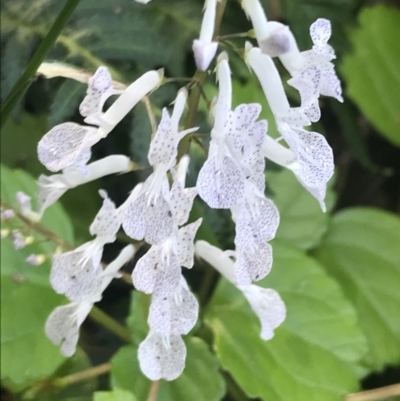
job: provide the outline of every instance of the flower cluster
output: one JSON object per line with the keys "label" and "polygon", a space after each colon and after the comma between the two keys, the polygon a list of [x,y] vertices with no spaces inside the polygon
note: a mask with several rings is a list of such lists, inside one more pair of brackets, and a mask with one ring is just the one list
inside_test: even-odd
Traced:
{"label": "flower cluster", "polygon": [[[342,102],[340,83],[332,63],[335,53],[328,43],[331,33],[330,21],[321,18],[311,25],[312,49],[300,52],[290,28],[280,23],[267,20],[259,0],[242,0],[241,5],[252,22],[259,47],[246,43],[243,53],[245,62],[258,78],[274,117],[274,122],[281,137],[276,139],[268,135],[268,122],[258,119],[261,112],[260,103],[242,104],[233,109],[231,72],[227,53],[223,52],[217,57],[215,72],[218,83],[218,95],[210,110],[213,120],[208,156],[200,170],[195,188],[186,188],[186,177],[190,159],[187,154],[178,159],[178,145],[185,136],[198,130],[190,126],[181,131],[180,122],[189,96],[185,87],[178,91],[171,114],[164,107],[161,119],[151,141],[148,156],[152,172],[144,182],[136,185],[124,203],[117,208],[104,190],[99,191],[104,202],[89,229],[94,239],[73,250],[53,254],[50,282],[55,291],[66,296],[71,303],[56,308],[46,322],[46,334],[56,344],[61,344],[62,353],[68,357],[74,353],[78,339],[80,326],[113,278],[119,277],[118,270],[134,256],[135,248],[129,244],[114,261],[104,268],[101,263],[104,246],[115,241],[117,233],[121,227],[131,239],[148,242],[150,248],[137,262],[132,274],[134,289],[152,295],[148,318],[149,333],[139,347],[138,356],[141,369],[150,380],[175,380],[185,367],[186,348],[182,338],[195,326],[199,312],[199,305],[182,273],[182,268],[191,269],[194,264],[194,254],[204,259],[242,292],[261,321],[261,337],[266,340],[272,339],[275,329],[285,320],[286,308],[277,291],[252,284],[267,276],[273,265],[273,252],[269,242],[275,237],[280,219],[277,207],[265,194],[265,158],[291,170],[299,181],[319,202],[324,212],[326,187],[334,172],[333,153],[325,137],[306,128],[320,119],[319,96],[331,96]],[[132,171],[134,164],[125,155],[114,155],[89,163],[92,146],[107,136],[122,119],[144,96],[153,91],[162,83],[162,71],[148,71],[124,90],[116,90],[108,70],[101,66],[89,80],[86,96],[78,108],[87,126],[69,122],[54,127],[38,143],[38,158],[55,175],[39,177],[39,212],[32,212],[29,197],[21,193],[17,196],[22,216],[35,221],[69,189],[107,175]],[[187,224],[196,194],[212,209],[230,209],[236,228],[233,250],[223,251],[203,241],[194,242],[202,218]],[[206,0],[200,37],[193,42],[194,57],[199,70],[206,71],[216,54],[218,46],[214,30],[218,0]],[[274,62],[273,57],[278,57],[291,76],[287,83],[299,91],[301,101],[299,107],[292,107],[287,99],[280,76]],[[9,233],[18,249],[30,242],[19,231]],[[2,210],[2,220],[13,219],[13,210]],[[117,98],[105,112],[105,101],[116,94]],[[31,255],[29,263],[39,264],[41,255]],[[144,4],[150,0],[136,0]]]}

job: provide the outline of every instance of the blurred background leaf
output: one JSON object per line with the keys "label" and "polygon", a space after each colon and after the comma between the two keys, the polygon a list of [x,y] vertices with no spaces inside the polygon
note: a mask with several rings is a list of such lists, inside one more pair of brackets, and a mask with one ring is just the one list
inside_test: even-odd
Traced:
{"label": "blurred background leaf", "polygon": [[364,8],[359,17],[359,27],[351,31],[350,37],[353,49],[344,59],[341,70],[348,84],[347,94],[358,106],[379,132],[394,144],[400,147],[400,43],[399,38],[400,10],[380,5],[370,8]]}
{"label": "blurred background leaf", "polygon": [[336,279],[341,286],[346,296],[353,305],[357,313],[360,325],[368,340],[369,350],[363,361],[371,370],[379,370],[386,364],[398,364],[400,360],[400,316],[399,312],[400,298],[399,284],[400,280],[400,219],[395,215],[375,209],[367,208],[353,208],[339,213],[334,217],[329,231],[315,255],[330,275]]}

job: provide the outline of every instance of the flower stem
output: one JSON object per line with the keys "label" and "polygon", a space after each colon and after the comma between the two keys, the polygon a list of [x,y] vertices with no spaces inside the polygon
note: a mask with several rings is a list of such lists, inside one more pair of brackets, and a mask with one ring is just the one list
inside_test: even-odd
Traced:
{"label": "flower stem", "polygon": [[107,328],[116,335],[124,341],[130,344],[131,340],[130,333],[128,329],[113,318],[105,313],[99,308],[94,305],[89,315],[91,318],[103,326]]}
{"label": "flower stem", "polygon": [[83,370],[66,376],[60,378],[56,378],[52,384],[57,387],[63,388],[69,385],[96,377],[110,372],[111,368],[111,363],[107,362],[100,365]]}
{"label": "flower stem", "polygon": [[[192,79],[197,84],[192,87],[189,97],[188,102],[188,112],[185,120],[184,129],[188,129],[194,126],[198,109],[199,103],[200,98],[202,93],[202,89],[207,72],[199,70],[196,71]],[[217,38],[219,34],[222,18],[225,8],[227,0],[221,0],[217,5],[215,24],[213,39]],[[191,139],[191,135],[186,135],[180,142],[178,148],[178,161],[186,153]]]}
{"label": "flower stem", "polygon": [[54,22],[48,33],[41,43],[21,76],[14,86],[2,105],[0,113],[0,126],[2,128],[8,116],[18,102],[22,97],[30,85],[33,81],[33,78],[37,70],[48,52],[51,48],[53,46],[69,18],[79,3],[79,0],[67,0],[67,2]]}
{"label": "flower stem", "polygon": [[350,394],[346,396],[345,401],[376,401],[390,397],[396,396],[400,395],[400,384],[393,384],[395,385],[386,386],[381,388]]}
{"label": "flower stem", "polygon": [[160,380],[156,380],[158,381],[152,381],[149,391],[149,393],[146,401],[156,401],[160,385]]}

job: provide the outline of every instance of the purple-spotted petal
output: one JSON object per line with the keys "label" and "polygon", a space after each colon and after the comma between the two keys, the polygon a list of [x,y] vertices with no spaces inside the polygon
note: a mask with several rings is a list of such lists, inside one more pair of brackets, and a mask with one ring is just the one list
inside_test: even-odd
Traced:
{"label": "purple-spotted petal", "polygon": [[218,209],[230,208],[236,205],[242,197],[244,193],[244,178],[242,172],[230,156],[222,155],[222,161],[216,155],[206,160],[198,175],[197,188],[200,196],[210,207]]}
{"label": "purple-spotted petal", "polygon": [[179,283],[181,275],[181,270],[176,256],[172,253],[160,246],[152,246],[148,252],[139,259],[134,270],[133,269],[132,277],[135,288],[150,295],[150,293],[168,296],[174,292]]}
{"label": "purple-spotted petal", "polygon": [[192,268],[194,263],[194,239],[197,231],[202,222],[202,217],[200,219],[179,229],[177,242],[175,251],[177,255],[179,265],[188,268]]}
{"label": "purple-spotted petal", "polygon": [[272,253],[272,247],[267,242],[262,244],[258,244],[256,248],[236,248],[236,260],[234,267],[238,285],[250,285],[254,281],[262,280],[271,270],[273,260]]}
{"label": "purple-spotted petal", "polygon": [[186,352],[186,347],[180,336],[171,336],[165,340],[161,334],[150,332],[144,341],[139,345],[138,356],[140,367],[143,373],[151,380],[157,380],[164,379],[168,381],[173,380],[180,376],[185,366]]}
{"label": "purple-spotted petal", "polygon": [[286,314],[286,308],[284,303],[278,293],[272,289],[268,289],[254,285],[245,286],[239,287],[249,302],[251,307],[261,321],[261,338],[265,340],[269,340],[273,337],[275,329],[285,320]]}
{"label": "purple-spotted petal", "polygon": [[81,155],[85,148],[89,148],[102,138],[97,133],[97,129],[90,127],[85,127],[75,123],[68,122],[56,126],[46,134],[38,143],[38,157],[41,162],[49,171],[56,172],[70,166],[74,165]]}

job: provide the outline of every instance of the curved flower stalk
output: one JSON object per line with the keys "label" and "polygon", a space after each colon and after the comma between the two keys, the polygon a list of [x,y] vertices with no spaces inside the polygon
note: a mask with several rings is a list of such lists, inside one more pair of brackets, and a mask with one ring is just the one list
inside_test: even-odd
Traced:
{"label": "curved flower stalk", "polygon": [[65,169],[62,174],[55,174],[50,176],[40,175],[38,182],[39,184],[39,192],[38,196],[39,204],[39,217],[41,218],[45,210],[54,203],[68,190],[111,174],[124,173],[133,170],[133,164],[127,156],[121,155],[112,155],[92,163],[87,166],[87,172],[86,176],[76,171],[69,169]]}
{"label": "curved flower stalk", "polygon": [[103,270],[99,270],[94,280],[96,284],[88,295],[80,301],[73,302],[69,304],[55,308],[48,318],[45,327],[46,334],[53,343],[57,345],[61,345],[61,351],[64,356],[72,356],[75,352],[79,336],[79,328],[90,312],[94,304],[101,300],[103,291],[107,288],[113,278],[119,277],[118,271],[134,256],[135,250],[132,245],[127,245],[121,252],[118,257]]}
{"label": "curved flower stalk", "polygon": [[[309,123],[307,110],[301,108],[291,109],[282,85],[279,75],[271,58],[263,53],[259,49],[247,44],[246,49],[246,61],[249,66],[257,75],[275,118],[277,127],[283,138],[289,146],[294,157],[291,161],[290,154],[280,149],[269,140],[269,144],[273,147],[273,151],[267,150],[267,144],[264,148],[267,157],[273,154],[272,160],[292,170],[301,184],[320,202],[322,208],[325,212],[324,198],[327,183],[333,175],[334,167],[332,150],[324,137],[318,133],[306,131],[303,127]],[[277,154],[273,153],[278,150]]]}
{"label": "curved flower stalk", "polygon": [[187,130],[179,132],[178,125],[187,97],[187,91],[183,89],[179,91],[174,106],[174,110],[171,117],[166,109],[163,110],[162,119],[159,125],[156,133],[150,145],[148,159],[154,171],[146,180],[137,199],[129,205],[123,223],[123,227],[127,235],[137,240],[145,239],[146,242],[155,245],[161,244],[172,234],[174,223],[173,208],[174,210],[173,202],[176,198],[171,200],[171,196],[167,174],[176,165],[177,148],[180,140],[187,134],[195,131],[199,128],[191,128]]}
{"label": "curved flower stalk", "polygon": [[238,279],[235,273],[234,264],[227,254],[218,248],[205,241],[197,241],[195,245],[195,252],[197,256],[205,260],[229,281],[237,287],[243,294],[246,298],[254,312],[259,318],[261,325],[261,338],[265,340],[269,340],[273,337],[275,329],[280,326],[285,319],[286,315],[286,310],[285,305],[277,292],[272,289],[268,289],[254,285],[238,285]]}
{"label": "curved flower stalk", "polygon": [[193,43],[193,50],[196,64],[197,68],[202,71],[206,71],[215,56],[218,47],[218,43],[212,41],[214,30],[215,21],[216,15],[216,9],[218,0],[205,0],[204,8],[204,12],[199,39],[195,39]]}
{"label": "curved flower stalk", "polygon": [[[163,73],[161,69],[160,71],[150,71],[146,73],[129,86],[110,107],[105,113],[98,111],[100,106],[103,106],[105,99],[113,90],[107,89],[107,84],[103,85],[103,80],[98,81],[99,76],[104,77],[104,73],[98,75],[94,80],[89,83],[90,101],[93,102],[93,106],[88,107],[85,101],[84,114],[92,113],[93,109],[98,110],[93,114],[89,114],[87,118],[91,124],[98,125],[98,128],[87,126],[83,126],[75,123],[69,122],[58,125],[49,131],[38,143],[38,157],[41,163],[50,171],[55,172],[68,168],[77,169],[84,174],[87,174],[85,166],[90,157],[90,148],[108,134],[122,119],[145,95],[159,86],[163,78]],[[95,87],[98,93],[97,97],[93,97],[93,88]]]}

